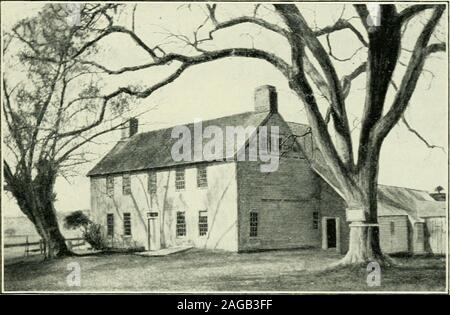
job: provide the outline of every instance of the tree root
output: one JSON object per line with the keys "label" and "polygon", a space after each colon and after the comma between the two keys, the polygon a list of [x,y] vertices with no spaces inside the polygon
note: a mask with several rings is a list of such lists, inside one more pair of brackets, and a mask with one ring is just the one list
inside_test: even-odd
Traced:
{"label": "tree root", "polygon": [[72,251],[71,251],[67,249],[67,250],[62,251],[58,252],[55,256],[51,257],[52,256],[47,256],[43,259],[45,260],[60,259],[61,259],[69,257],[73,257],[78,255]]}
{"label": "tree root", "polygon": [[329,268],[337,268],[347,266],[354,266],[367,267],[368,263],[374,262],[378,263],[381,267],[386,268],[397,267],[401,265],[391,257],[385,254],[381,254],[375,255],[371,257],[363,257],[359,255],[355,255],[349,252],[345,257],[338,261],[331,264]]}

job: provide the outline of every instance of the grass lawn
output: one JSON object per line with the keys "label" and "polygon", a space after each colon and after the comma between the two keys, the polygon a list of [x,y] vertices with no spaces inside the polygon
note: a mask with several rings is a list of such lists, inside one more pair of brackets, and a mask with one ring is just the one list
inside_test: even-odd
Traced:
{"label": "grass lawn", "polygon": [[[366,282],[367,272],[364,268],[344,268],[328,270],[323,268],[341,257],[335,253],[318,250],[304,250],[272,251],[240,254],[193,249],[185,252],[163,257],[143,257],[131,254],[116,254],[66,258],[53,261],[32,261],[5,265],[4,276],[5,291],[156,291],[160,292],[169,291],[193,292],[200,291],[366,291],[445,291],[445,259],[436,257],[421,257],[395,258],[402,266],[382,270],[380,287],[369,287]],[[71,262],[78,262],[81,267],[81,286],[75,288],[67,286],[66,277],[70,274],[66,265]]]}

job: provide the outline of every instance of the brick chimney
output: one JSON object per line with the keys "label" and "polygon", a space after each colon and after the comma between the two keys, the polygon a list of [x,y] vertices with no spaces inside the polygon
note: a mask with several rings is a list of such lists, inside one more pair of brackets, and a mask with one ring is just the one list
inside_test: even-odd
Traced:
{"label": "brick chimney", "polygon": [[254,96],[255,108],[255,112],[269,111],[273,113],[278,112],[277,93],[276,88],[270,85],[264,85],[256,88]]}
{"label": "brick chimney", "polygon": [[121,139],[126,139],[133,136],[134,135],[138,132],[138,119],[136,118],[130,118],[126,123],[123,128],[122,131],[122,135]]}

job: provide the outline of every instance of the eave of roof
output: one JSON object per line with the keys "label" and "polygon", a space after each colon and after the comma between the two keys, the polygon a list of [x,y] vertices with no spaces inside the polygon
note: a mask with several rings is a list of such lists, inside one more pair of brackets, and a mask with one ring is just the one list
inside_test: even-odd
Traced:
{"label": "eave of roof", "polygon": [[[128,139],[119,142],[106,155],[87,175],[94,176],[140,171],[201,163],[213,163],[218,161],[209,162],[204,160],[195,160],[190,162],[182,161],[177,162],[172,159],[170,151],[176,140],[171,137],[173,127],[137,134]],[[378,185],[379,216],[400,215],[407,215],[412,222],[420,221],[424,217],[445,216],[446,210],[442,202],[435,201],[427,192],[415,189],[383,185]],[[334,177],[319,151],[315,149],[308,150],[307,146],[313,148],[311,137],[304,137],[309,131],[308,125],[291,122],[286,122],[294,135],[298,136],[297,140],[303,151],[307,156],[313,170],[320,176],[344,199],[338,182]],[[270,112],[248,112],[209,120],[202,122],[203,128],[214,125],[223,128],[227,126],[240,126],[245,128],[249,126],[257,127],[264,123],[270,116]],[[245,138],[245,142],[234,148],[233,157],[245,143],[249,140]],[[191,132],[191,137],[194,136],[193,128],[195,124],[191,123],[186,125]]]}
{"label": "eave of roof", "polygon": [[[137,134],[127,139],[119,141],[88,173],[87,176],[96,176],[128,172],[139,171],[204,162],[203,158],[191,161],[174,161],[171,154],[171,150],[173,146],[179,139],[171,136],[174,126],[169,128],[155,130]],[[259,127],[271,114],[267,111],[265,112],[247,112],[219,118],[203,121],[201,122],[203,130],[209,126],[217,126],[223,130],[227,127]],[[191,143],[194,143],[194,122],[184,125],[189,129],[191,137]],[[232,152],[233,156],[246,143],[240,143],[235,146]],[[226,137],[223,137],[224,145],[223,147],[226,148]],[[195,151],[191,153],[195,159],[196,156]],[[204,142],[203,144],[210,140],[202,138]],[[232,157],[224,156],[224,159]],[[193,146],[194,151],[197,146]],[[227,150],[223,153],[229,153]]]}

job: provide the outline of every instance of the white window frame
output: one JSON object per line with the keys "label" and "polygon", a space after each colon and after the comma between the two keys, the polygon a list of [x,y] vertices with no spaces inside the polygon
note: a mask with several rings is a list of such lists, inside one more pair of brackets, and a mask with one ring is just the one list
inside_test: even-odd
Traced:
{"label": "white window frame", "polygon": [[152,171],[151,171],[149,172],[148,173],[148,178],[147,182],[148,186],[148,192],[152,195],[156,194],[157,190],[157,173]]}
{"label": "white window frame", "polygon": [[[177,211],[176,214],[176,222],[175,226],[176,230],[176,237],[179,238],[183,238],[187,236],[187,227],[186,216],[186,212],[184,211]],[[178,221],[179,215],[177,214],[182,213],[184,222],[182,223],[181,223]],[[184,234],[179,234],[180,229],[179,225],[181,225],[181,224],[184,226],[183,231],[184,229]]]}
{"label": "white window frame", "polygon": [[[199,211],[198,222],[199,236],[202,237],[207,236],[208,234],[209,227],[208,222],[208,211],[206,210],[201,210]],[[206,218],[206,222],[201,222],[201,218]],[[203,229],[206,225],[206,230],[203,230],[202,227]],[[204,234],[202,234],[202,231],[204,231]]]}
{"label": "white window frame", "polygon": [[125,195],[131,195],[131,174],[129,173],[125,173],[123,174],[122,175],[122,194]]}
{"label": "white window frame", "polygon": [[[185,182],[186,177],[185,175],[186,171],[185,168],[177,168],[175,171],[175,187],[176,191],[180,191],[185,190],[186,186],[186,180]],[[180,174],[182,174],[182,179],[177,177]],[[182,186],[181,184],[182,182]]]}
{"label": "white window frame", "polygon": [[197,167],[197,187],[200,188],[207,188],[208,186],[208,175],[207,166],[201,166]]}
{"label": "white window frame", "polygon": [[[123,213],[123,235],[126,237],[131,237],[132,235],[132,224],[131,213],[129,212],[125,212],[127,213]],[[129,234],[126,233],[127,229],[127,220],[129,224]],[[126,215],[128,218],[128,220],[125,219]]]}
{"label": "white window frame", "polygon": [[[255,238],[259,237],[259,224],[260,222],[259,211],[255,210],[251,210],[249,213],[249,237],[251,238]],[[251,215],[256,215],[256,220],[253,219],[255,218]],[[256,225],[255,223],[256,221]]]}
{"label": "white window frame", "polygon": [[106,191],[108,196],[114,196],[114,176],[112,175],[107,175],[106,178]]}

